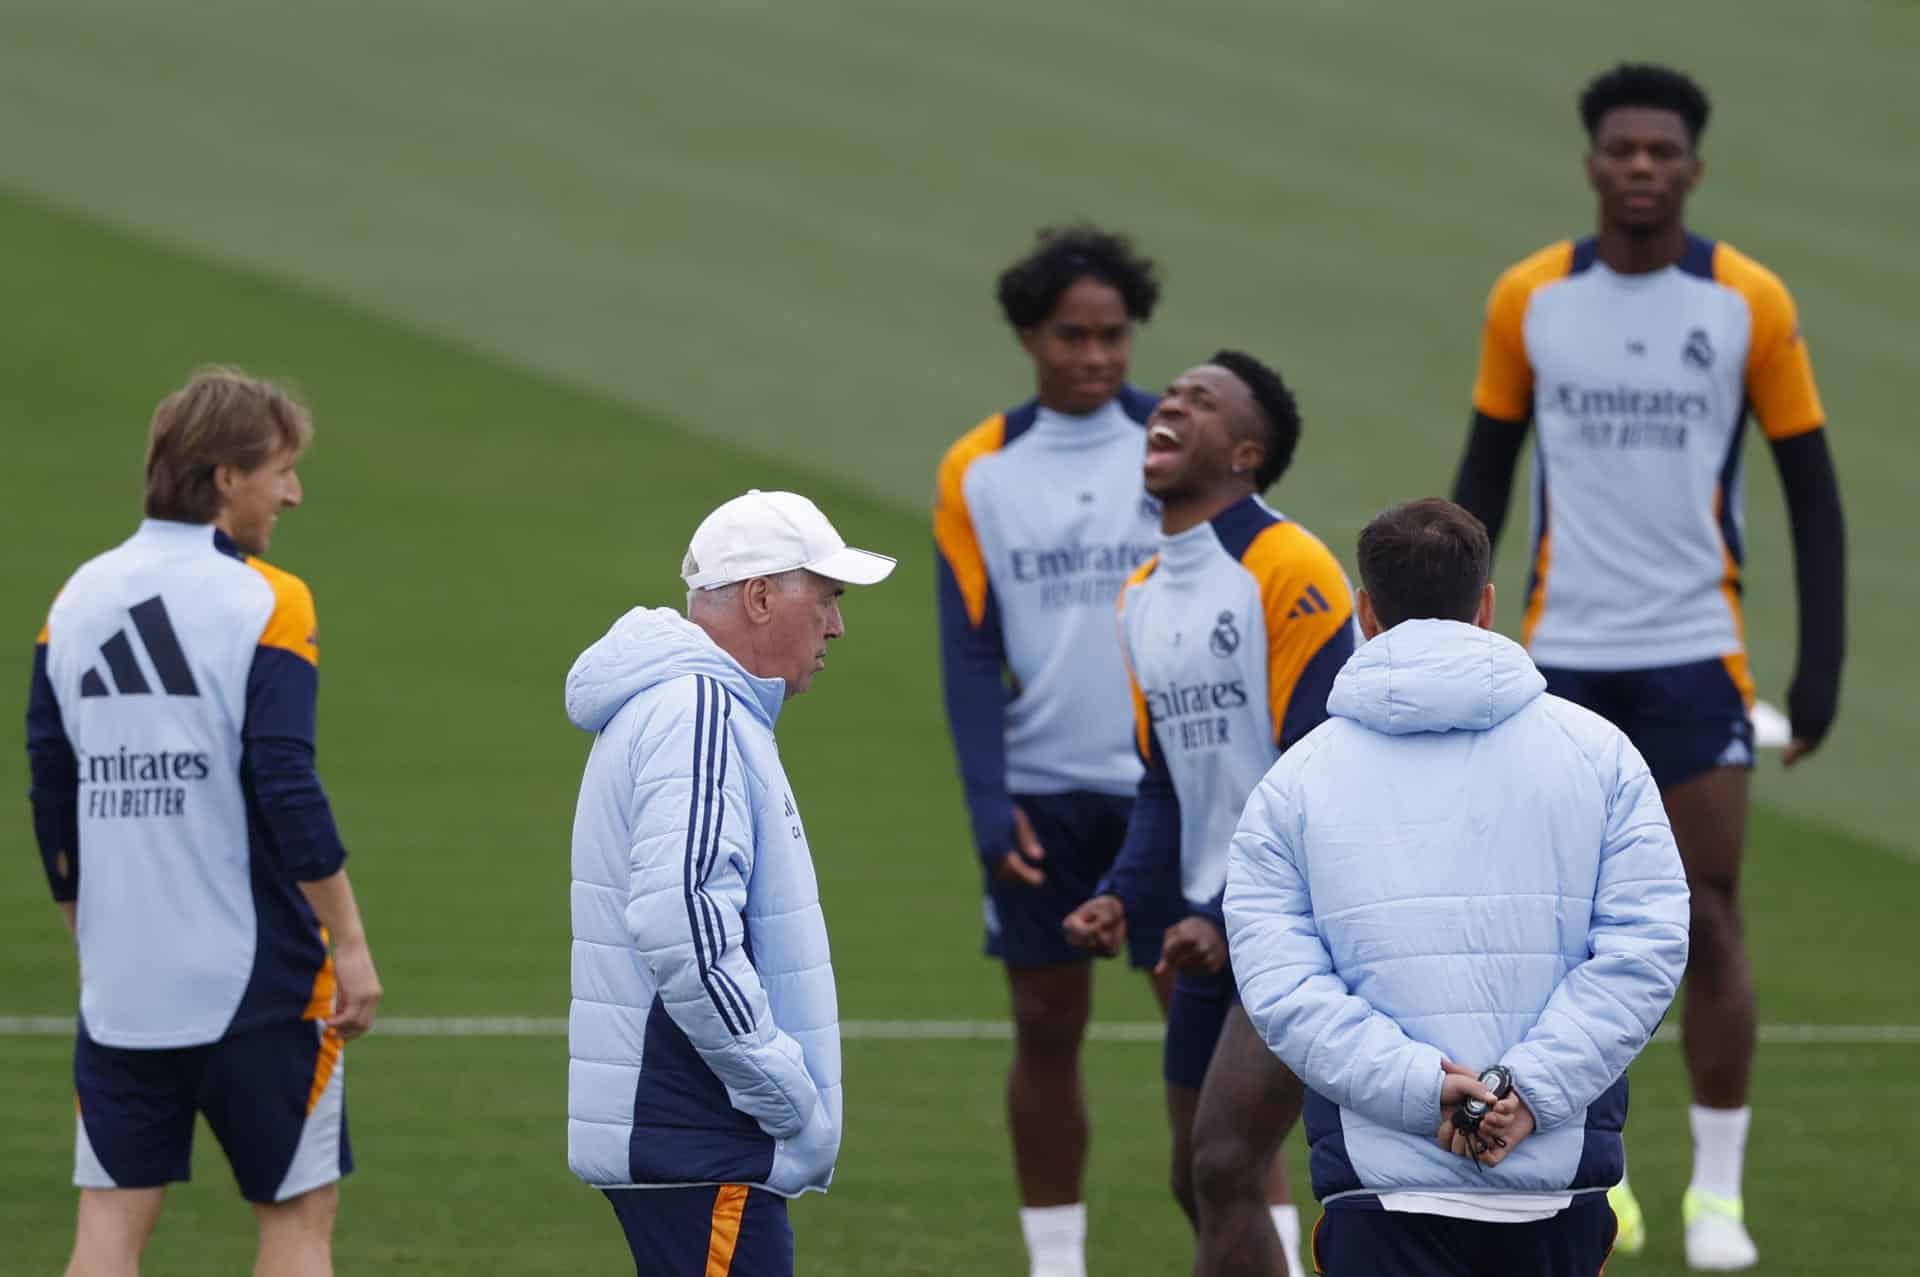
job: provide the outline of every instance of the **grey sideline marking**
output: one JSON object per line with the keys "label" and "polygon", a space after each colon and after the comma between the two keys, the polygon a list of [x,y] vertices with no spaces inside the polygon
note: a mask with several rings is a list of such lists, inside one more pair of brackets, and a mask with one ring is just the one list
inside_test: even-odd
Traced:
{"label": "grey sideline marking", "polygon": [[[374,1028],[377,1037],[552,1038],[565,1036],[568,1024],[564,1018],[504,1017],[393,1017],[381,1017]],[[987,1041],[1010,1040],[1011,1026],[1003,1021],[957,1020],[852,1020],[841,1023],[842,1038],[861,1041]],[[1761,1043],[1839,1045],[1920,1044],[1920,1024],[1768,1024],[1759,1026],[1758,1035]],[[70,1037],[74,1032],[73,1018],[49,1016],[0,1016],[0,1037]],[[1092,1041],[1145,1043],[1160,1042],[1164,1032],[1158,1022],[1121,1022],[1090,1025],[1087,1037]],[[1678,1028],[1664,1025],[1654,1039],[1657,1044],[1678,1044]]]}

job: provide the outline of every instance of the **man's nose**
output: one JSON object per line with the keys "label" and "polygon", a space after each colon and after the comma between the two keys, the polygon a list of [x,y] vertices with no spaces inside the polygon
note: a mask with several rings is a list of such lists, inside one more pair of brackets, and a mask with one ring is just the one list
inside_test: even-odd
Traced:
{"label": "man's nose", "polygon": [[283,505],[289,508],[301,506],[303,499],[303,488],[297,475],[292,475],[283,494]]}
{"label": "man's nose", "polygon": [[839,606],[837,602],[829,611],[826,637],[830,639],[836,639],[844,636],[845,632],[844,620]]}

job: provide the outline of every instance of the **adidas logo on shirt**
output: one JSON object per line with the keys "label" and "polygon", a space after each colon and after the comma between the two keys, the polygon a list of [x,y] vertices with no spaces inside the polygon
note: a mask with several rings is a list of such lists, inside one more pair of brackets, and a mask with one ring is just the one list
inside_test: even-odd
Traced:
{"label": "adidas logo on shirt", "polygon": [[1288,619],[1297,619],[1301,617],[1326,612],[1331,607],[1316,586],[1309,585],[1304,593],[1297,601],[1288,614]]}
{"label": "adidas logo on shirt", "polygon": [[[200,693],[163,601],[158,594],[130,608],[133,628],[166,695],[196,697]],[[100,651],[116,690],[123,695],[151,694],[152,690],[136,656],[132,643],[124,627],[102,644]],[[97,666],[88,669],[81,679],[81,697],[104,697],[113,695]]]}

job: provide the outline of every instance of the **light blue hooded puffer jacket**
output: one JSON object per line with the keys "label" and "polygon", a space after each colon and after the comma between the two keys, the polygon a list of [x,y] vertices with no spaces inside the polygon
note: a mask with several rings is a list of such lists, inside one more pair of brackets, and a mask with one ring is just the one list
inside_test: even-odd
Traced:
{"label": "light blue hooded puffer jacket", "polygon": [[[1526,1192],[1604,1190],[1622,1174],[1627,1065],[1646,1044],[1672,1001],[1688,955],[1689,900],[1680,860],[1656,787],[1625,735],[1596,715],[1552,695],[1525,652],[1507,638],[1459,622],[1406,621],[1359,648],[1336,679],[1328,707],[1332,717],[1282,757],[1251,796],[1231,846],[1225,904],[1232,964],[1249,1017],[1270,1046],[1305,1082],[1314,1192],[1324,1201],[1385,1191]],[[1537,1120],[1537,1132],[1490,1172],[1437,1147],[1442,1057],[1476,1070],[1503,1062]]]}
{"label": "light blue hooded puffer jacket", "polygon": [[581,655],[566,678],[566,711],[576,727],[597,733],[580,790],[572,840],[572,999],[569,1030],[568,1155],[573,1172],[593,1186],[746,1183],[788,1196],[829,1186],[842,1131],[841,1063],[836,992],[815,874],[801,819],[776,749],[772,725],[784,701],[784,682],[753,677],[697,627],[669,609],[635,609]]}

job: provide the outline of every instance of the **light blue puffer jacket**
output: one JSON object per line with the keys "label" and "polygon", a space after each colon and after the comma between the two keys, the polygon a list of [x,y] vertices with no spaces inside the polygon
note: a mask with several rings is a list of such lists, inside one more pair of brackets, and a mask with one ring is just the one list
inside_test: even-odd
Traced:
{"label": "light blue puffer jacket", "polygon": [[[1596,715],[1550,694],[1524,650],[1506,638],[1463,623],[1429,620],[1402,623],[1359,648],[1336,679],[1328,707],[1332,717],[1282,757],[1251,796],[1231,846],[1225,904],[1232,965],[1252,1024],[1311,1090],[1306,1113],[1315,1193],[1323,1200],[1390,1190],[1542,1192],[1605,1189],[1621,1175],[1627,1068],[1665,1015],[1687,961],[1689,904],[1681,863],[1657,790],[1642,759],[1620,731]],[[1436,1146],[1442,1057],[1475,1069],[1506,1063],[1539,1129],[1488,1173]]]}
{"label": "light blue puffer jacket", "polygon": [[566,706],[574,725],[597,734],[581,786],[572,838],[572,999],[569,1030],[568,1151],[571,1170],[593,1186],[746,1183],[788,1196],[829,1186],[842,1132],[841,1061],[835,986],[815,874],[801,819],[776,749],[772,726],[784,700],[784,682],[753,677],[696,626],[669,609],[634,609],[579,657],[566,679]]}

